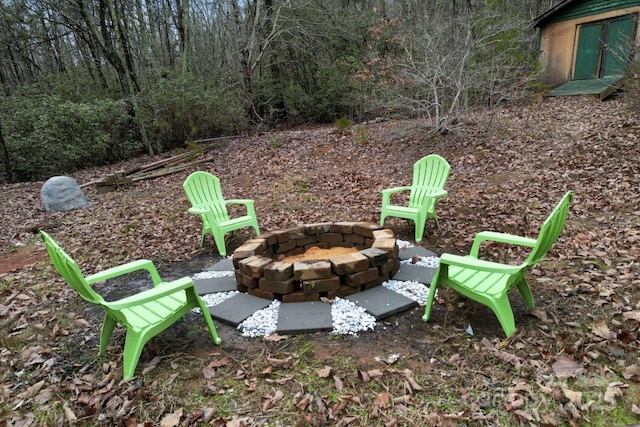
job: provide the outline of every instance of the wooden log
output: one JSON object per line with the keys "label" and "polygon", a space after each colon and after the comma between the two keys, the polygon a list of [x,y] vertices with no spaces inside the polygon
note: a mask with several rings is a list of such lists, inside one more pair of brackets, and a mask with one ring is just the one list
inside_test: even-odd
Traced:
{"label": "wooden log", "polygon": [[214,156],[208,158],[202,159],[170,168],[166,168],[163,170],[151,171],[146,174],[135,175],[131,177],[132,181],[135,182],[148,179],[151,179],[179,172],[197,164],[203,163],[215,160]]}
{"label": "wooden log", "polygon": [[162,167],[168,163],[175,161],[178,161],[191,155],[195,153],[195,151],[191,150],[186,152],[185,152],[178,155],[156,161],[149,164],[131,169],[126,171],[126,175],[130,175],[155,169]]}

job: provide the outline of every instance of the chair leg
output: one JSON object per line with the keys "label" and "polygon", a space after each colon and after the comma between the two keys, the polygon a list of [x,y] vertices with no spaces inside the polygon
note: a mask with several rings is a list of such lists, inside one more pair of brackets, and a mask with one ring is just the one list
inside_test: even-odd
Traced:
{"label": "chair leg", "polygon": [[145,343],[143,340],[141,335],[134,333],[128,330],[125,340],[125,344],[123,354],[123,379],[127,380],[133,377],[143,348]]}
{"label": "chair leg", "polygon": [[220,256],[225,257],[226,255],[226,248],[225,244],[224,233],[219,230],[213,230],[212,233],[213,234],[217,249],[220,255]]}
{"label": "chair leg", "polygon": [[440,230],[438,219],[437,215],[433,215],[435,216],[432,218],[434,218],[437,230]]}
{"label": "chair leg", "polygon": [[203,223],[201,233],[201,238],[200,245],[201,247],[205,244],[204,243],[208,230],[204,218],[202,219]]}
{"label": "chair leg", "polygon": [[108,313],[105,318],[101,332],[100,339],[99,354],[103,354],[103,353],[106,348],[116,324],[116,322]]}
{"label": "chair leg", "polygon": [[530,288],[525,278],[522,278],[522,280],[518,282],[517,287],[526,305],[530,309],[535,309],[535,304],[534,299]]}
{"label": "chair leg", "polygon": [[418,219],[415,222],[415,239],[416,243],[418,243],[422,240],[424,232],[426,220],[422,220]]}
{"label": "chair leg", "polygon": [[511,336],[516,331],[514,316],[507,294],[506,293],[498,298],[487,301],[487,306],[493,311],[501,325],[504,332],[507,337]]}
{"label": "chair leg", "polygon": [[213,340],[216,345],[221,344],[222,340],[219,336],[216,328],[214,324],[207,306],[202,299],[198,297],[198,304],[201,310],[202,314],[204,318]]}
{"label": "chair leg", "polygon": [[425,307],[425,311],[422,319],[425,323],[429,320],[432,307],[435,299],[435,295],[438,281],[438,277],[439,269],[433,278],[429,288],[429,292],[427,300]]}

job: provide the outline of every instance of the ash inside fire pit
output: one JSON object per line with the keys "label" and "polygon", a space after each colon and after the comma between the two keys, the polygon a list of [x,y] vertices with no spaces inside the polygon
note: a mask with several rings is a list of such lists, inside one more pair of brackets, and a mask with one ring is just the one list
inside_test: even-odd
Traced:
{"label": "ash inside fire pit", "polygon": [[327,260],[335,256],[359,252],[358,249],[354,247],[332,247],[327,249],[323,249],[316,246],[310,246],[303,254],[288,256],[279,261],[294,263],[292,262],[307,261]]}
{"label": "ash inside fire pit", "polygon": [[322,298],[344,297],[380,285],[391,278],[399,270],[398,248],[393,231],[368,222],[341,222],[302,225],[291,229],[269,232],[246,242],[235,251],[232,257],[239,291],[248,293],[259,297],[287,302],[318,301]]}

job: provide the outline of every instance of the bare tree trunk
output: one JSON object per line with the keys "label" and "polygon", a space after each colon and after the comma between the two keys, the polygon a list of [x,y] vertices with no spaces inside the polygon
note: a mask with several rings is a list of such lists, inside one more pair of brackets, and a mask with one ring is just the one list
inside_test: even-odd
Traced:
{"label": "bare tree trunk", "polygon": [[111,0],[100,0],[100,24],[102,28],[98,29],[96,24],[89,16],[86,9],[84,0],[76,0],[80,10],[81,15],[90,29],[110,64],[113,66],[116,71],[123,95],[128,104],[128,114],[140,133],[141,140],[150,155],[154,155],[154,151],[147,137],[146,130],[143,123],[136,117],[137,107],[134,85],[132,78],[134,74],[133,70],[127,68],[125,59],[124,46],[126,42],[120,41],[120,46],[114,45],[111,34],[111,29],[107,23],[107,17],[113,22],[117,34],[123,35],[122,30],[116,10]]}
{"label": "bare tree trunk", "polygon": [[[237,0],[233,0],[232,4],[236,29],[237,33],[235,38],[240,56],[240,65],[241,65],[246,101],[247,114],[252,116],[255,109],[253,102],[252,68],[250,63],[251,61],[251,43],[249,39],[252,36],[248,36],[244,31],[245,25],[242,20],[240,7]],[[256,2],[255,0],[251,3],[256,9],[257,7]],[[246,11],[244,15],[249,15]],[[255,17],[255,11],[253,15]]]}
{"label": "bare tree trunk", "polygon": [[3,165],[4,165],[4,173],[6,182],[12,182],[12,170],[8,150],[4,140],[2,129],[2,124],[0,121],[0,153]]}
{"label": "bare tree trunk", "polygon": [[183,0],[182,5],[180,0],[176,0],[176,5],[178,17],[178,30],[181,37],[182,63],[182,73],[185,74],[190,70],[190,48],[189,39],[190,35],[189,26],[189,0]]}

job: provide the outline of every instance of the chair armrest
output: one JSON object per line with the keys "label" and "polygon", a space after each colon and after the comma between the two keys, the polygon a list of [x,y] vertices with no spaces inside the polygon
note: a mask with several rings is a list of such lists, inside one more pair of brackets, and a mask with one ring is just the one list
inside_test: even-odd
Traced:
{"label": "chair armrest", "polygon": [[382,204],[384,206],[388,206],[391,202],[391,196],[396,193],[412,190],[410,186],[403,186],[401,187],[396,187],[385,189],[382,190],[382,195],[383,199]]}
{"label": "chair armrest", "polygon": [[193,280],[189,277],[185,277],[169,282],[163,282],[155,287],[121,299],[120,300],[112,301],[106,303],[111,309],[118,310],[130,307],[135,305],[139,305],[156,300],[163,297],[168,296],[193,287]]}
{"label": "chair armrest", "polygon": [[403,186],[401,187],[396,187],[385,189],[382,190],[382,193],[384,194],[388,194],[390,195],[398,192],[407,191],[408,191],[412,188],[409,186]]}
{"label": "chair armrest", "polygon": [[112,278],[120,276],[141,270],[146,270],[150,273],[154,286],[162,282],[159,274],[155,266],[151,260],[142,259],[134,261],[121,265],[110,268],[88,276],[85,279],[89,285]]}
{"label": "chair armrest", "polygon": [[247,211],[247,215],[251,216],[255,216],[254,200],[252,199],[228,199],[230,200],[225,200],[225,204],[235,204],[244,205]]}
{"label": "chair armrest", "polygon": [[198,207],[192,207],[188,209],[188,212],[194,214],[201,215],[206,214],[209,210],[209,208],[200,206],[196,206]]}
{"label": "chair armrest", "polygon": [[440,188],[436,188],[431,191],[433,192],[428,195],[428,196],[432,198],[436,198],[436,199],[444,197],[448,195],[448,191],[445,190]]}
{"label": "chair armrest", "polygon": [[225,204],[241,204],[247,206],[252,205],[254,204],[254,200],[250,199],[228,199],[230,200],[225,200]]}
{"label": "chair armrest", "polygon": [[516,245],[531,247],[535,246],[537,240],[535,239],[519,236],[503,233],[487,231],[484,231],[476,234],[470,253],[470,256],[477,258],[481,244],[486,241],[491,241]]}
{"label": "chair armrest", "polygon": [[471,256],[461,256],[445,253],[440,258],[440,265],[447,265],[468,268],[473,270],[497,273],[507,273],[512,274],[518,271],[523,267],[519,266],[515,266],[477,259]]}

